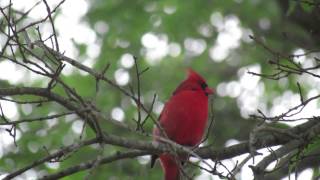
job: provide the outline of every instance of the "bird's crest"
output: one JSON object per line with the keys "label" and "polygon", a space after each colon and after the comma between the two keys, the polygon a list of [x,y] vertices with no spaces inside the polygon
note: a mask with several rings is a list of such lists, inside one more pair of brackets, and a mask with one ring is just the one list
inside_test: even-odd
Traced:
{"label": "bird's crest", "polygon": [[202,78],[204,77],[202,77],[196,72],[190,68],[187,69],[188,73],[188,78],[187,79],[198,81],[204,82],[206,81]]}

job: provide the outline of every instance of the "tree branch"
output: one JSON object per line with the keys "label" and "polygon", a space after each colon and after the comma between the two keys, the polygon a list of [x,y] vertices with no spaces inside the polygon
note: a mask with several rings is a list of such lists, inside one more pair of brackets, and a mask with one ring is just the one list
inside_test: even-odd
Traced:
{"label": "tree branch", "polygon": [[[40,178],[39,180],[53,180],[65,177],[81,171],[89,169],[93,167],[95,163],[94,159],[90,161],[86,162],[70,167],[56,173],[48,175],[46,175]],[[133,150],[134,151],[122,152],[117,152],[113,155],[106,157],[102,158],[99,165],[101,165],[113,162],[114,161],[129,158],[133,158],[149,154],[149,153],[145,151],[141,151]]]}

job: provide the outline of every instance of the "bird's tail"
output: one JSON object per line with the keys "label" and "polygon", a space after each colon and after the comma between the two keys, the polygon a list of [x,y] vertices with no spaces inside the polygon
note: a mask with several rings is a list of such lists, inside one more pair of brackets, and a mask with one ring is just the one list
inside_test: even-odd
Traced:
{"label": "bird's tail", "polygon": [[179,167],[174,156],[167,154],[162,154],[161,156],[160,154],[160,159],[161,163],[165,176],[164,180],[179,180],[180,178],[180,172]]}

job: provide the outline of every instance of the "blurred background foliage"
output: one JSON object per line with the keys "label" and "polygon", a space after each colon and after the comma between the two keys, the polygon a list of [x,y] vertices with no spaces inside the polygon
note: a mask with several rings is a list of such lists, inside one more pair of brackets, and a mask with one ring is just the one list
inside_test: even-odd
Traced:
{"label": "blurred background foliage", "polygon": [[[231,143],[247,140],[251,129],[257,124],[254,120],[250,120],[249,115],[255,113],[260,109],[268,115],[275,115],[292,105],[290,99],[297,98],[298,89],[295,82],[299,79],[305,94],[320,85],[310,79],[306,80],[292,76],[278,81],[266,80],[246,73],[250,71],[261,73],[270,73],[274,72],[267,61],[275,57],[251,40],[249,34],[261,38],[269,47],[285,54],[303,53],[319,47],[319,12],[316,6],[292,0],[238,0],[222,1],[208,0],[204,1],[152,0],[127,1],[123,0],[109,0],[75,1],[67,0],[55,17],[60,43],[67,55],[99,71],[111,63],[106,75],[129,91],[129,86],[136,88],[136,79],[132,55],[137,57],[140,69],[149,68],[142,77],[141,89],[144,103],[150,107],[153,95],[158,94],[153,113],[158,116],[164,104],[175,88],[186,77],[186,68],[190,67],[204,76],[210,86],[215,88],[214,103],[214,127],[209,131],[210,135],[206,143],[216,147],[221,147]],[[82,123],[74,114],[69,116],[41,123],[37,122],[19,125],[18,148],[11,142],[7,144],[2,141],[0,171],[7,172],[25,165],[46,155],[45,147],[50,150],[78,141]],[[91,76],[67,66],[63,73],[63,81],[75,88],[77,92],[88,99],[93,100],[105,115],[134,126],[137,112],[133,102],[126,96],[108,85],[101,82],[97,93],[95,81]],[[90,179],[161,179],[162,174],[159,162],[155,168],[149,169],[149,157],[121,160],[102,166],[94,170]],[[37,173],[53,173],[75,164],[92,159],[98,155],[97,147],[93,146],[81,150],[62,162],[48,163],[26,173],[24,177],[31,176]],[[12,119],[43,116],[64,111],[63,108],[53,103],[47,103],[40,106],[34,105],[13,105],[17,110]],[[5,78],[0,82],[4,87],[14,85],[37,86],[45,86],[48,80],[44,78],[37,78],[23,71],[25,77],[13,82]],[[108,131],[124,137],[132,138],[132,134],[107,124]],[[122,149],[106,145],[102,154],[107,155]],[[82,172],[63,179],[80,179],[86,176],[88,172]],[[150,119],[143,128],[148,132],[152,131],[153,124]],[[70,13],[76,14],[77,19],[74,28],[70,19]],[[83,136],[87,137],[93,136],[88,129]],[[309,59],[295,59],[303,63],[313,60]],[[57,87],[55,91],[62,94],[62,90]],[[41,32],[46,33],[44,26]],[[283,105],[279,110],[279,104]]]}

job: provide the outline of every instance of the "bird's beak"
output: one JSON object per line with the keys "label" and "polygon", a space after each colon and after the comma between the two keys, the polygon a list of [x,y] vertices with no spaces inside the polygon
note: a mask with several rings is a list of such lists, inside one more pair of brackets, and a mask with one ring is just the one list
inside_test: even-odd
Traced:
{"label": "bird's beak", "polygon": [[205,90],[206,94],[208,94],[209,95],[214,93],[214,90],[211,88],[207,87]]}

